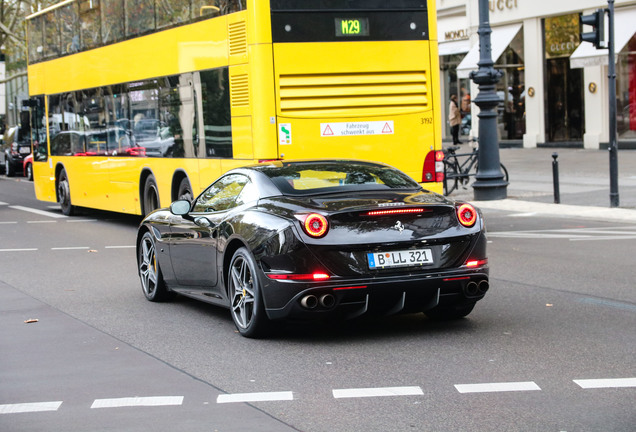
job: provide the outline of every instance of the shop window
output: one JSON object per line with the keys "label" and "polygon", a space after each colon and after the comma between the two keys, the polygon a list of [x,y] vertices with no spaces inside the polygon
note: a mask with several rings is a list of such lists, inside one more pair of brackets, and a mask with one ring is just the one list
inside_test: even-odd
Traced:
{"label": "shop window", "polygon": [[617,126],[618,138],[622,140],[636,140],[636,35],[634,35],[624,49],[617,55],[617,78],[616,82],[617,88]]}
{"label": "shop window", "polygon": [[522,140],[525,133],[525,71],[523,53],[524,40],[522,30],[515,37],[496,63],[494,67],[502,72],[502,77],[496,85],[496,91],[500,101],[498,108],[498,135],[501,140]]}

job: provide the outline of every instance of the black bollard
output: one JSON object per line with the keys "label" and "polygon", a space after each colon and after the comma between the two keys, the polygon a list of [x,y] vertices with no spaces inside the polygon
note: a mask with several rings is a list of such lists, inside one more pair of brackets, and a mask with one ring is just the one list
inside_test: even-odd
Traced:
{"label": "black bollard", "polygon": [[552,161],[553,176],[554,198],[554,204],[559,204],[560,202],[559,178],[558,155],[556,152],[552,154],[553,162]]}

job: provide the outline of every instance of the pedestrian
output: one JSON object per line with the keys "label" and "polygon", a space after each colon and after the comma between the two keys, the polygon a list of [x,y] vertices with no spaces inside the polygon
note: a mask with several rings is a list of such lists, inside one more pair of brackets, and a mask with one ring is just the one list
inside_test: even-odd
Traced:
{"label": "pedestrian", "polygon": [[457,100],[457,95],[453,93],[450,97],[449,114],[449,123],[451,127],[451,132],[453,139],[453,145],[460,144],[462,143],[459,139],[459,130],[461,122],[461,115]]}

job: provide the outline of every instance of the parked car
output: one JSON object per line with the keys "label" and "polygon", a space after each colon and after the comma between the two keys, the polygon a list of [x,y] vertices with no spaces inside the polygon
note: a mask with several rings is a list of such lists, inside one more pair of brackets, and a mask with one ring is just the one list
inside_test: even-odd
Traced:
{"label": "parked car", "polygon": [[23,166],[23,172],[29,181],[33,181],[33,155],[31,152],[25,159],[24,157]]}
{"label": "parked car", "polygon": [[8,129],[4,135],[1,146],[1,152],[3,156],[3,160],[2,164],[5,174],[10,177],[14,176],[18,173],[22,172],[24,158],[31,153],[31,144],[29,132],[25,132],[23,128],[16,126]]}
{"label": "parked car", "polygon": [[177,293],[228,308],[240,334],[249,338],[266,335],[271,320],[298,319],[354,318],[364,315],[421,312],[434,319],[457,319],[468,315],[489,288],[485,225],[480,212],[469,203],[449,200],[443,196],[426,190],[404,173],[387,165],[350,160],[311,160],[307,161],[277,161],[231,170],[214,182],[193,201],[178,200],[170,208],[154,211],[140,223],[137,240],[137,265],[144,296],[151,301],[170,300]]}

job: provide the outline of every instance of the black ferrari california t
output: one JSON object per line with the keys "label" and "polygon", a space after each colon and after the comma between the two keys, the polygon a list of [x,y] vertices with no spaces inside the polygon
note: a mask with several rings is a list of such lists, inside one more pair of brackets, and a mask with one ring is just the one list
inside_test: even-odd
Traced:
{"label": "black ferrari california t", "polygon": [[140,224],[137,241],[138,269],[144,294],[149,301],[169,300],[177,293],[229,308],[236,327],[244,337],[264,336],[271,321],[284,319],[353,318],[368,314],[387,314],[422,312],[433,319],[455,319],[469,315],[477,301],[483,298],[489,286],[485,223],[480,212],[469,203],[453,201],[425,189],[404,173],[387,165],[353,160],[310,160],[306,161],[277,161],[230,170],[214,182],[192,202],[181,200],[174,202],[169,209],[157,210],[146,217]]}

